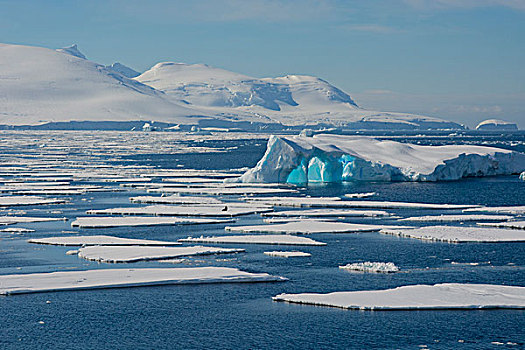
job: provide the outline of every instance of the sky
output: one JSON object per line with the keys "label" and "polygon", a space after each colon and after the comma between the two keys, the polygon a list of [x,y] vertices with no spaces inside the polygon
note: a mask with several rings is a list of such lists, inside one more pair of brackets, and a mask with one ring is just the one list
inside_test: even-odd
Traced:
{"label": "sky", "polygon": [[89,0],[0,0],[0,42],[58,48],[76,43],[87,58],[106,65],[118,61],[141,72],[162,61],[203,63],[256,77],[273,77],[291,74],[313,75],[328,81],[351,95],[360,106],[368,109],[425,114],[463,123],[471,127],[484,119],[495,118],[513,121],[525,130],[525,0],[212,0]]}

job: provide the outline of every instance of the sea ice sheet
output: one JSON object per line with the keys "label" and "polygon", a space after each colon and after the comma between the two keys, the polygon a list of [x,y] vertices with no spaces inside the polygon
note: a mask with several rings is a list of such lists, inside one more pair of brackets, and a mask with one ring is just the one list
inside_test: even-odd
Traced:
{"label": "sea ice sheet", "polygon": [[29,239],[28,242],[30,243],[51,245],[70,246],[89,246],[93,245],[116,246],[168,246],[181,245],[177,242],[162,241],[139,239],[132,239],[103,235],[93,235],[91,236],[65,236],[42,238]]}
{"label": "sea ice sheet", "polygon": [[525,287],[482,284],[443,283],[434,285],[414,285],[404,286],[392,289],[382,290],[354,291],[336,292],[325,294],[308,293],[298,294],[282,294],[275,296],[272,300],[296,303],[335,307],[347,309],[376,310],[407,310],[430,309],[473,309],[496,308],[519,309],[525,308]]}
{"label": "sea ice sheet", "polygon": [[204,237],[189,237],[177,240],[180,242],[203,243],[224,243],[247,244],[258,244],[281,245],[294,245],[317,246],[323,246],[327,244],[305,237],[301,237],[290,235],[232,235],[230,236]]}
{"label": "sea ice sheet", "polygon": [[384,227],[373,225],[369,225],[348,223],[327,221],[305,220],[303,221],[295,221],[279,224],[275,224],[244,226],[229,226],[225,227],[225,230],[231,232],[254,233],[269,233],[292,234],[332,233],[346,233],[369,232],[378,231]]}
{"label": "sea ice sheet", "polygon": [[385,229],[381,231],[383,233],[424,240],[437,241],[441,241],[453,243],[478,242],[521,242],[525,241],[525,233],[516,230],[512,230],[495,228],[465,227],[441,226],[428,226],[415,229]]}
{"label": "sea ice sheet", "polygon": [[244,203],[225,203],[223,204],[191,205],[176,205],[154,205],[142,207],[134,207],[116,208],[96,210],[89,210],[86,214],[117,215],[145,215],[168,216],[198,216],[221,217],[230,217],[260,213],[274,210],[270,207],[251,205]]}
{"label": "sea ice sheet", "polygon": [[79,217],[70,224],[74,227],[85,228],[101,228],[127,226],[144,226],[167,225],[180,225],[203,224],[219,224],[232,222],[232,220],[204,218],[189,218],[167,217],[156,217],[134,216],[128,216],[126,217]]}

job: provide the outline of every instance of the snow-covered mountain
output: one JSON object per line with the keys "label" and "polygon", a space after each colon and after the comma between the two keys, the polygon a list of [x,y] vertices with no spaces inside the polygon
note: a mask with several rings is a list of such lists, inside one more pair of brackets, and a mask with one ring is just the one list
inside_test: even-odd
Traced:
{"label": "snow-covered mountain", "polygon": [[446,129],[463,128],[458,124],[436,118],[400,113],[374,112],[360,108],[349,95],[325,81],[316,77],[293,75],[275,78],[255,78],[202,64],[160,63],[141,74],[119,63],[107,66],[90,61],[81,53],[76,45],[56,50],[20,45],[0,44],[0,125],[32,125],[53,122],[85,121],[89,122],[140,121],[153,121],[185,125],[241,127],[246,129],[304,127],[379,128],[416,129],[437,128]]}

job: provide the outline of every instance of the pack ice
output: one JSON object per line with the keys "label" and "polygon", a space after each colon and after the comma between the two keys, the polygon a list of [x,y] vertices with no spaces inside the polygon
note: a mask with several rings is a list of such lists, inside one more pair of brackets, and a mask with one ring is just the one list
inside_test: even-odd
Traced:
{"label": "pack ice", "polygon": [[256,166],[245,173],[237,180],[243,182],[281,182],[294,183],[359,181],[425,181],[456,180],[464,177],[519,174],[525,169],[525,154],[513,151],[491,147],[466,145],[425,146],[389,141],[383,141],[368,137],[320,134],[310,137],[303,134],[298,136],[271,136],[268,142],[266,152]]}

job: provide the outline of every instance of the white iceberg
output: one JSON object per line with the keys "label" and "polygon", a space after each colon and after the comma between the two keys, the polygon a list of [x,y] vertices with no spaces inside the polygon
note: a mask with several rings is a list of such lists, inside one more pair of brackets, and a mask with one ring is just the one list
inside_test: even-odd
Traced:
{"label": "white iceberg", "polygon": [[286,258],[293,257],[309,257],[312,255],[309,253],[302,252],[296,251],[267,251],[269,252],[264,252],[265,255],[276,257],[282,257]]}
{"label": "white iceberg", "polygon": [[347,233],[370,232],[379,231],[386,226],[347,223],[330,221],[312,220],[302,220],[300,221],[295,221],[279,224],[268,224],[245,226],[229,226],[225,227],[225,230],[230,232],[251,233],[267,233],[290,234],[301,234],[324,233]]}
{"label": "white iceberg", "polygon": [[485,242],[489,243],[504,242],[521,242],[525,241],[525,234],[521,232],[506,229],[490,228],[468,227],[438,226],[428,226],[415,229],[385,229],[381,231],[382,233],[396,235],[404,237],[433,241],[442,241],[452,243],[476,242],[481,243]]}
{"label": "white iceberg", "polygon": [[285,278],[264,273],[248,273],[234,268],[220,267],[194,267],[190,268],[145,268],[123,269],[101,269],[81,271],[63,271],[48,273],[16,274],[12,275],[0,275],[0,295],[18,294],[44,292],[106,288],[115,288],[160,285],[199,283],[263,282],[284,281]]}
{"label": "white iceberg", "polygon": [[144,226],[167,225],[180,225],[203,224],[219,224],[232,222],[233,220],[204,218],[189,218],[167,217],[152,217],[129,216],[125,217],[79,217],[71,223],[71,227],[88,228],[102,228],[126,226]]}
{"label": "white iceberg", "polygon": [[294,245],[317,246],[323,246],[327,244],[305,237],[301,237],[290,235],[277,235],[234,235],[228,236],[206,237],[191,237],[177,240],[180,242],[203,243],[224,243],[247,244],[257,244],[280,245]]}
{"label": "white iceberg", "polygon": [[385,262],[372,262],[369,261],[361,263],[353,263],[338,267],[341,269],[356,271],[370,272],[379,273],[392,273],[399,272],[399,268],[395,264],[391,262],[383,263]]}
{"label": "white iceberg", "polygon": [[413,285],[384,290],[334,292],[326,294],[309,293],[299,294],[282,294],[275,296],[273,300],[294,303],[336,307],[347,309],[376,310],[407,310],[430,309],[482,309],[486,308],[521,309],[525,308],[525,287],[482,284],[445,283],[433,285]]}
{"label": "white iceberg", "polygon": [[244,252],[244,249],[235,249],[197,246],[187,247],[169,247],[147,246],[89,246],[78,249],[78,256],[85,259],[109,263],[125,263],[149,260],[156,260],[174,258],[186,256],[221,254]]}
{"label": "white iceberg", "polygon": [[461,145],[425,146],[389,141],[382,141],[368,137],[348,136],[321,134],[312,137],[300,136],[271,136],[268,142],[266,153],[254,168],[250,169],[237,180],[241,182],[255,183],[262,182],[301,183],[358,181],[423,181],[456,180],[464,177],[517,174],[525,170],[525,154],[504,149],[483,146]]}
{"label": "white iceberg", "polygon": [[517,131],[518,127],[516,123],[509,122],[504,120],[494,119],[489,119],[481,122],[476,126],[476,130],[485,131]]}
{"label": "white iceberg", "polygon": [[177,242],[162,241],[139,239],[132,239],[103,235],[94,235],[92,236],[77,236],[53,237],[29,239],[28,243],[65,246],[90,246],[94,245],[115,246],[168,246],[181,245]]}

